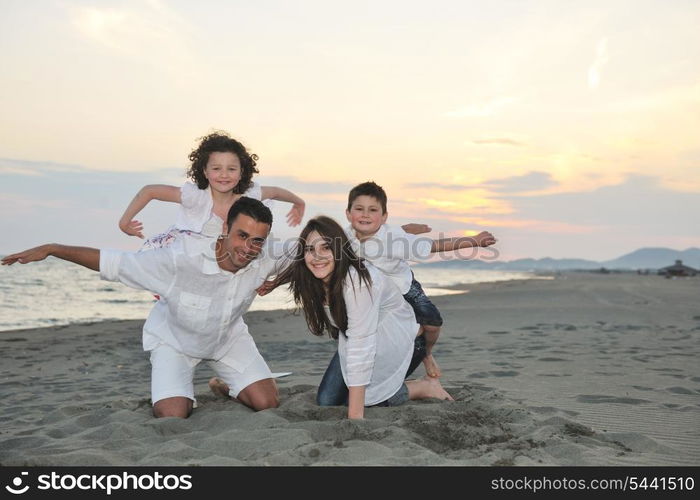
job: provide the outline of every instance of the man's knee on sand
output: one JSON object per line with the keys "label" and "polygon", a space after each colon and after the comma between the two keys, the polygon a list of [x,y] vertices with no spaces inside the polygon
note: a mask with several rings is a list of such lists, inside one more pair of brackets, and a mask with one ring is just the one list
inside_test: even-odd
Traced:
{"label": "man's knee on sand", "polygon": [[182,397],[174,397],[172,398],[167,398],[156,402],[153,407],[153,414],[155,418],[175,417],[178,418],[187,418],[192,414],[193,403],[191,399]]}
{"label": "man's knee on sand", "polygon": [[250,407],[255,411],[259,411],[278,407],[280,403],[279,400],[279,396],[276,394],[261,394],[253,397],[248,405]]}
{"label": "man's knee on sand", "polygon": [[249,385],[239,392],[236,398],[241,402],[255,411],[259,411],[272,408],[279,407],[279,394],[274,379],[263,379]]}

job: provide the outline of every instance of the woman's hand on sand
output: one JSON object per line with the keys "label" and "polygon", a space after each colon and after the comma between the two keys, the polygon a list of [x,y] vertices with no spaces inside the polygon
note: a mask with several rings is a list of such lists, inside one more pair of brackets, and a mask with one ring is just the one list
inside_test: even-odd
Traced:
{"label": "woman's hand on sand", "polygon": [[302,221],[305,210],[305,203],[301,202],[302,203],[294,203],[292,209],[288,212],[287,217],[287,222],[290,227],[294,227],[300,224]]}
{"label": "woman's hand on sand", "polygon": [[424,367],[426,372],[427,376],[434,378],[439,378],[442,374],[439,366],[432,355],[433,354],[427,354],[423,360]]}
{"label": "woman's hand on sand", "polygon": [[142,232],[143,228],[143,224],[139,221],[135,220],[131,220],[129,221],[120,221],[119,226],[122,231],[128,235],[132,236],[136,236],[144,240],[144,236]]}
{"label": "woman's hand on sand", "polygon": [[3,257],[1,261],[2,265],[11,265],[17,262],[21,264],[43,260],[51,254],[52,244],[47,244],[30,249]]}

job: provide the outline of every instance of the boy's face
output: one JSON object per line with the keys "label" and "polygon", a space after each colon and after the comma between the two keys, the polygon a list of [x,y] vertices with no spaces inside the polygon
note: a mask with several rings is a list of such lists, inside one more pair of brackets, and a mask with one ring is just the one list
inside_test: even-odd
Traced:
{"label": "boy's face", "polygon": [[346,211],[346,216],[358,238],[373,236],[386,221],[388,213],[383,213],[381,203],[374,197],[366,195],[360,195],[352,203],[350,209]]}

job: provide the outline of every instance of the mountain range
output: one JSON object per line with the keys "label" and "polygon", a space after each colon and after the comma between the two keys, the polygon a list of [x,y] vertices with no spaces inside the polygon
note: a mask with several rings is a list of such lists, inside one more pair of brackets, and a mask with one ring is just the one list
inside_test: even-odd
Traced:
{"label": "mountain range", "polygon": [[457,260],[459,259],[419,264],[421,267],[462,268],[490,270],[517,270],[521,271],[540,270],[591,270],[603,268],[610,270],[655,270],[675,264],[675,260],[681,260],[684,265],[700,270],[700,248],[690,248],[682,251],[665,248],[642,248],[612,260],[604,261],[595,261],[575,258],[567,259],[558,259],[548,258],[536,259],[528,258],[509,261]]}

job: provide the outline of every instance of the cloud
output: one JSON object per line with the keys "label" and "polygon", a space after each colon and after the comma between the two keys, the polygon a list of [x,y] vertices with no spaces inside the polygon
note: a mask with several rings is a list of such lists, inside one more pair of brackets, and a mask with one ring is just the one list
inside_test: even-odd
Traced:
{"label": "cloud", "polygon": [[480,103],[474,103],[452,111],[445,112],[443,116],[454,118],[477,117],[483,117],[492,116],[502,109],[515,101],[515,99],[511,97],[500,97]]}
{"label": "cloud", "polygon": [[9,175],[17,175],[34,176],[45,175],[47,171],[54,172],[75,172],[84,171],[85,168],[78,165],[53,162],[24,160],[7,158],[0,158],[0,172]]}
{"label": "cloud", "polygon": [[482,217],[471,217],[454,219],[460,222],[486,228],[492,227],[525,229],[531,231],[544,233],[567,234],[588,234],[593,233],[599,230],[599,226],[595,225],[580,225],[557,221],[547,220],[504,218],[499,218],[498,216]]}
{"label": "cloud", "polygon": [[69,16],[74,27],[83,38],[107,49],[112,53],[126,59],[179,71],[196,61],[186,37],[192,32],[190,25],[162,2],[157,0],[151,0],[146,2],[130,2],[120,3],[119,7],[104,6],[100,3],[95,6],[83,6],[71,5],[67,6]]}
{"label": "cloud", "polygon": [[475,184],[456,184],[434,183],[410,183],[404,184],[404,187],[418,189],[440,189],[457,191],[472,190],[484,190],[494,192],[498,194],[503,193],[516,193],[538,191],[544,190],[557,185],[549,173],[534,171],[523,175],[485,181]]}
{"label": "cloud", "polygon": [[476,185],[471,186],[469,185],[454,184],[433,183],[405,183],[404,187],[412,189],[433,189],[458,190],[473,189],[481,187]]}
{"label": "cloud", "polygon": [[[623,239],[627,236],[625,231],[635,232],[641,230],[648,235],[650,243],[656,238],[655,233],[660,237],[664,234],[688,235],[697,232],[697,215],[700,211],[700,197],[697,192],[680,192],[663,187],[658,179],[646,176],[631,175],[621,184],[603,187],[590,192],[562,193],[547,195],[528,195],[513,197],[509,200],[518,215],[524,219],[549,220],[565,221],[570,224],[581,225],[615,226],[620,231],[619,237]],[[662,241],[658,241],[659,246],[663,246]]]}
{"label": "cloud", "polygon": [[18,195],[14,193],[2,193],[0,200],[0,212],[7,214],[10,213],[21,213],[26,216],[28,212],[44,209],[51,209],[51,210],[75,208],[75,204],[68,200],[49,199],[44,197],[33,197],[29,195]]}
{"label": "cloud", "polygon": [[533,171],[523,175],[511,177],[485,182],[481,185],[488,189],[501,193],[517,193],[544,190],[557,185],[549,173]]}
{"label": "cloud", "polygon": [[271,176],[259,175],[255,180],[263,185],[271,185],[283,187],[294,192],[317,194],[341,194],[346,196],[354,184],[338,182],[322,182],[301,180],[292,176]]}
{"label": "cloud", "polygon": [[482,139],[476,139],[472,141],[474,144],[483,145],[496,145],[519,146],[524,146],[525,144],[521,142],[514,139],[508,138],[486,138]]}
{"label": "cloud", "polygon": [[607,47],[608,39],[603,37],[598,43],[596,50],[596,56],[588,71],[588,85],[591,90],[595,90],[599,87],[601,79],[601,72],[603,68],[609,60],[609,56]]}
{"label": "cloud", "polygon": [[95,171],[80,165],[63,163],[0,158],[0,170],[3,174],[3,182],[0,186],[0,196],[5,197],[16,194],[26,200],[34,199],[49,203],[53,200],[60,203],[69,202],[74,205],[92,209],[108,206],[116,207],[129,201],[143,185],[168,182],[172,179],[179,179],[178,184],[184,182],[183,169],[164,169],[152,171],[136,172]]}

